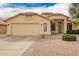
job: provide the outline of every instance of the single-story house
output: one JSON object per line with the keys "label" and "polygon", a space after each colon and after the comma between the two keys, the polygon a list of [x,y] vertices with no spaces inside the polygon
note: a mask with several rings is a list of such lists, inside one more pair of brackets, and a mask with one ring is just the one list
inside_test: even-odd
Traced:
{"label": "single-story house", "polygon": [[8,23],[7,28],[7,33],[5,34],[10,35],[50,35],[54,33],[66,33],[67,29],[71,29],[72,25],[72,22],[68,20],[69,17],[62,14],[59,14],[55,13],[57,14],[49,13],[43,13],[39,15],[39,14],[31,12],[26,12],[28,13],[21,13],[17,15],[7,19],[8,20],[5,20],[3,21]]}

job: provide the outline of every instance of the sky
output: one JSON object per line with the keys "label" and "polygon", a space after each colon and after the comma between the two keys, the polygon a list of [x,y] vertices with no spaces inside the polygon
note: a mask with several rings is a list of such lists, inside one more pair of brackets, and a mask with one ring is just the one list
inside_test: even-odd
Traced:
{"label": "sky", "polygon": [[0,3],[0,18],[5,18],[3,19],[11,17],[19,13],[28,12],[34,12],[40,14],[44,12],[58,13],[64,14],[68,16],[69,16],[68,10],[70,5],[71,4],[65,3]]}
{"label": "sky", "polygon": [[5,6],[7,7],[16,8],[20,7],[19,8],[25,7],[23,8],[31,8],[29,9],[36,7],[48,7],[53,6],[57,3],[9,3],[9,4]]}

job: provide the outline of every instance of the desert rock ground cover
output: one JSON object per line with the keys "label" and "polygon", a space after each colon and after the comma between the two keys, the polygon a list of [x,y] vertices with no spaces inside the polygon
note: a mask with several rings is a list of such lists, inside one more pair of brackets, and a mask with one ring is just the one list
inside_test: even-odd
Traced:
{"label": "desert rock ground cover", "polygon": [[71,55],[76,56],[78,55],[79,57],[79,35],[77,35],[77,41],[76,42],[72,42],[64,41],[61,39],[61,35],[51,35],[53,36],[49,36],[45,38],[37,40],[23,53],[24,56],[28,56],[26,55],[31,56],[73,56]]}

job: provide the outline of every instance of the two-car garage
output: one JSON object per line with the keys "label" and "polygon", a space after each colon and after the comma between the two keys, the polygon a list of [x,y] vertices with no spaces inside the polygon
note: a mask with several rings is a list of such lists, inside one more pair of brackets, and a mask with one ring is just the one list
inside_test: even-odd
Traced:
{"label": "two-car garage", "polygon": [[37,24],[33,23],[35,24],[31,23],[13,23],[15,24],[11,24],[11,34],[14,35],[39,35],[40,31],[40,26],[41,28],[40,24],[36,23]]}

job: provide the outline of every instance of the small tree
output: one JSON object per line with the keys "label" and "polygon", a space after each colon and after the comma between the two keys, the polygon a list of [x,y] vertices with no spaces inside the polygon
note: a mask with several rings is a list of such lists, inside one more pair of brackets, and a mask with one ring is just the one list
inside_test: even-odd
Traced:
{"label": "small tree", "polygon": [[79,25],[79,19],[73,19],[73,22],[77,25]]}
{"label": "small tree", "polygon": [[79,18],[79,3],[72,3],[69,9],[70,16],[73,18]]}

